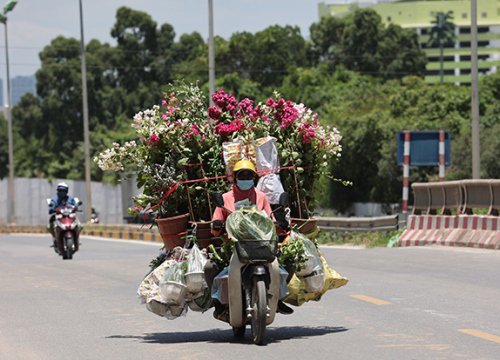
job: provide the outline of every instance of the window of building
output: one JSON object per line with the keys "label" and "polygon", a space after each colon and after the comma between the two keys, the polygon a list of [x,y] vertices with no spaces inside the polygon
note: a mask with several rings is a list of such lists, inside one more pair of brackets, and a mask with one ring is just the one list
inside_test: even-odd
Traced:
{"label": "window of building", "polygon": [[478,33],[488,33],[490,30],[488,26],[484,27],[478,27]]}
{"label": "window of building", "polygon": [[487,13],[486,12],[482,12],[481,14],[482,18],[487,18]]}
{"label": "window of building", "polygon": [[462,18],[465,19],[467,18],[467,13],[462,13]]}
{"label": "window of building", "polygon": [[464,28],[460,28],[460,34],[470,34],[470,27],[462,27]]}
{"label": "window of building", "polygon": [[388,16],[387,19],[388,22],[392,21],[391,20],[391,16]]}

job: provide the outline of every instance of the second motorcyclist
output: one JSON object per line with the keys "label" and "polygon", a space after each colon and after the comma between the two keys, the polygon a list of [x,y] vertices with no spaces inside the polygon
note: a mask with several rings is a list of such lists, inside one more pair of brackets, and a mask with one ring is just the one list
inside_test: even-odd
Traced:
{"label": "second motorcyclist", "polygon": [[51,234],[53,238],[53,245],[56,252],[57,252],[56,236],[55,233],[54,225],[56,209],[60,207],[66,206],[70,206],[75,207],[78,205],[74,197],[68,195],[69,190],[69,186],[64,182],[58,184],[56,189],[57,193],[50,201],[48,211],[50,216],[49,221],[48,230]]}

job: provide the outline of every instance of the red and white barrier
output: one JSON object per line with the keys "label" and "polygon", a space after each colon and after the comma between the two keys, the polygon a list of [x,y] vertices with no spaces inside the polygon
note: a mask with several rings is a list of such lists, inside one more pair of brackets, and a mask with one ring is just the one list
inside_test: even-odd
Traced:
{"label": "red and white barrier", "polygon": [[408,209],[409,187],[409,182],[410,160],[410,131],[404,131],[404,143],[403,166],[403,182],[402,205],[402,213],[406,214]]}
{"label": "red and white barrier", "polygon": [[444,216],[446,215],[411,215],[408,217],[407,228],[401,236],[398,241],[399,246],[437,245],[456,246],[463,246],[494,249],[500,249],[500,218],[496,216],[468,215]]}

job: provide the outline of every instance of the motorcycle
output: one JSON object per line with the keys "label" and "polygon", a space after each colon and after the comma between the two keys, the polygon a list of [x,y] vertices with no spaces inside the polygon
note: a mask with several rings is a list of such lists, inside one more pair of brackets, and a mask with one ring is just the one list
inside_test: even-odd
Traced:
{"label": "motorcycle", "polygon": [[98,211],[97,213],[93,207],[92,209],[90,223],[95,224],[101,223],[100,222],[99,215]]}
{"label": "motorcycle", "polygon": [[[66,205],[56,208],[55,212],[54,231],[55,233],[54,246],[57,253],[62,256],[63,260],[72,260],[73,254],[79,250],[79,234],[82,228],[81,224],[76,215],[78,208],[82,203],[78,198],[75,198],[77,206],[72,206]],[[50,204],[50,199],[47,199],[47,203]]]}
{"label": "motorcycle", "polygon": [[[280,271],[277,256],[277,235],[274,239],[266,240],[253,240],[239,239],[235,243],[229,263],[228,278],[229,323],[232,327],[234,336],[239,339],[245,336],[246,325],[250,325],[253,342],[259,345],[265,343],[266,326],[273,322],[276,314],[280,291]],[[215,206],[224,208],[222,194],[216,192],[213,196]],[[288,204],[288,196],[285,192],[280,199],[280,208],[285,208]]]}

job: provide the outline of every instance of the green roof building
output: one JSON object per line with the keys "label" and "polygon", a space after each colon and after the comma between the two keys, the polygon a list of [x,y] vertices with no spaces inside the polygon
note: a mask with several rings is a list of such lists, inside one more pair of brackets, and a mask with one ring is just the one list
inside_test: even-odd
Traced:
{"label": "green roof building", "polygon": [[[426,53],[428,60],[426,76],[426,81],[430,83],[436,83],[440,81],[439,48],[429,48],[427,44],[432,23],[438,12],[446,13],[451,10],[454,17],[452,21],[455,25],[455,45],[444,49],[444,81],[459,84],[465,84],[470,83],[470,43],[471,7],[470,0],[362,0],[358,1],[346,0],[337,0],[319,4],[319,16],[344,16],[357,7],[369,7],[379,14],[385,24],[393,23],[405,28],[413,28],[418,34],[421,48]],[[495,73],[500,65],[500,0],[477,0],[478,48],[478,62],[479,74]]]}

